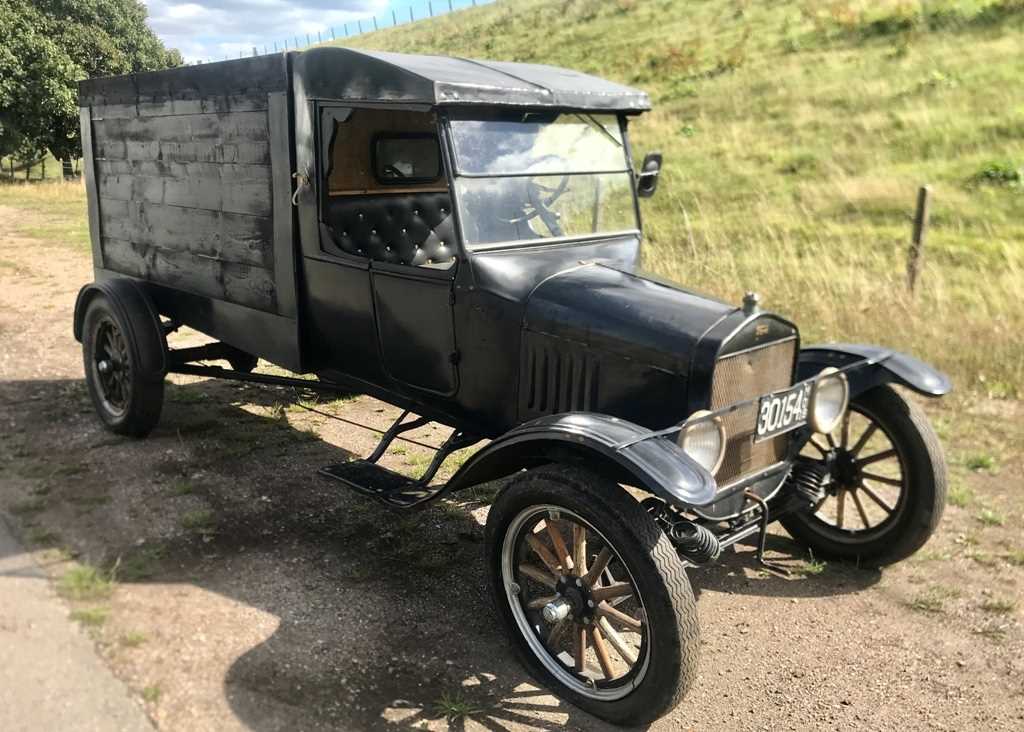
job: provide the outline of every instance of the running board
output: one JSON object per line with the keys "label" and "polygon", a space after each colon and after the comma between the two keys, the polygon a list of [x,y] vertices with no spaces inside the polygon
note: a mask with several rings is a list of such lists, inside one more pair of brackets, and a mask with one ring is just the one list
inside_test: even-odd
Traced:
{"label": "running board", "polygon": [[367,459],[334,464],[320,469],[319,474],[338,480],[346,486],[364,495],[371,496],[396,509],[408,510],[437,499],[447,492],[447,483],[435,487],[430,484],[446,458],[453,452],[470,446],[480,441],[480,437],[455,430],[435,452],[433,459],[422,475],[416,479],[410,478],[376,464],[396,438],[402,439],[401,434],[428,424],[430,420],[418,416],[408,422],[404,421],[410,413],[406,409],[382,436],[381,440]]}
{"label": "running board", "polygon": [[365,460],[354,461],[326,466],[318,471],[321,475],[337,480],[347,487],[361,494],[375,498],[395,509],[408,510],[429,502],[439,497],[445,492],[447,485],[429,486],[388,469]]}

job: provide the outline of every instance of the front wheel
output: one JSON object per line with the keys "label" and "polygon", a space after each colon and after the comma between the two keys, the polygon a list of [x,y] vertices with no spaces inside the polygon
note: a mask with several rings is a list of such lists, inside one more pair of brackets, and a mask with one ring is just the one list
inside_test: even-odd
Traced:
{"label": "front wheel", "polygon": [[807,511],[784,516],[779,520],[793,537],[810,548],[817,556],[853,561],[872,566],[886,565],[905,559],[923,546],[935,531],[943,512],[946,492],[946,466],[941,446],[924,413],[891,387],[883,384],[856,396],[835,434],[814,436],[805,451],[805,458],[816,462],[829,477],[824,498]]}
{"label": "front wheel", "polygon": [[645,724],[663,716],[682,700],[697,674],[699,635],[695,602],[685,569],[674,548],[646,511],[614,482],[575,467],[554,465],[524,472],[507,486],[490,508],[486,530],[488,559],[498,612],[512,638],[517,654],[534,676],[573,703],[599,717],[620,724]]}

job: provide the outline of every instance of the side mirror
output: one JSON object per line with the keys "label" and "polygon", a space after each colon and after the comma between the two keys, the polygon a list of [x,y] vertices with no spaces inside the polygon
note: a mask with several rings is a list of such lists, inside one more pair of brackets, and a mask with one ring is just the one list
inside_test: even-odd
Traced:
{"label": "side mirror", "polygon": [[636,191],[638,196],[644,198],[651,197],[657,189],[662,161],[662,154],[658,152],[647,153],[644,159],[640,170],[636,177]]}

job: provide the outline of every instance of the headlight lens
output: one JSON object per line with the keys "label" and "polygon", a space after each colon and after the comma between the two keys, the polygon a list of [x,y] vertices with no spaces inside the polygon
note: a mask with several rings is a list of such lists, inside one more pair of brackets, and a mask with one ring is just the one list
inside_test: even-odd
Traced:
{"label": "headlight lens", "polygon": [[846,377],[835,368],[830,367],[821,371],[812,390],[809,414],[811,425],[817,433],[830,433],[837,426],[847,410],[849,394],[849,389]]}
{"label": "headlight lens", "polygon": [[718,471],[724,457],[726,438],[724,428],[720,419],[706,410],[702,410],[695,413],[689,418],[680,431],[678,439],[678,445],[687,455],[713,475]]}

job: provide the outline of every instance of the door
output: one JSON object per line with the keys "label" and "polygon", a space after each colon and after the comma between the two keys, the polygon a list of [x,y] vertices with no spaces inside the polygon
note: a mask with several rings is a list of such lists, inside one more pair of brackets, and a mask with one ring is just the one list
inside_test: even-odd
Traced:
{"label": "door", "polygon": [[320,156],[318,177],[320,185],[319,250],[305,262],[314,328],[323,338],[319,347],[330,355],[332,367],[386,386],[390,380],[442,395],[453,395],[458,387],[452,297],[456,267],[454,222],[447,178],[443,174],[435,115],[429,112],[404,109],[320,107]]}

